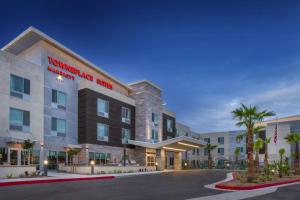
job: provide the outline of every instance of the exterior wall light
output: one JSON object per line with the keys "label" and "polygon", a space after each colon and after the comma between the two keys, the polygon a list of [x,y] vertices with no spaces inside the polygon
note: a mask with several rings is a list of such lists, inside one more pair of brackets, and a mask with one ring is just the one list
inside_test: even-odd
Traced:
{"label": "exterior wall light", "polygon": [[47,171],[48,173],[48,160],[45,160],[43,161],[44,165],[44,175],[47,176],[48,175]]}
{"label": "exterior wall light", "polygon": [[90,162],[91,166],[91,174],[94,174],[94,169],[95,161],[93,160]]}

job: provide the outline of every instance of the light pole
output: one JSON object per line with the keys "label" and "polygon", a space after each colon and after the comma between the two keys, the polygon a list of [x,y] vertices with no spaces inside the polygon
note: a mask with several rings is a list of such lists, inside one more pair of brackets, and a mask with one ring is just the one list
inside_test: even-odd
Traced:
{"label": "light pole", "polygon": [[155,163],[156,169],[157,172],[158,170],[158,162]]}
{"label": "light pole", "polygon": [[91,174],[94,174],[94,169],[95,161],[93,160],[90,162],[91,166]]}
{"label": "light pole", "polygon": [[48,160],[44,160],[44,175],[47,176],[48,172],[47,174],[48,168]]}

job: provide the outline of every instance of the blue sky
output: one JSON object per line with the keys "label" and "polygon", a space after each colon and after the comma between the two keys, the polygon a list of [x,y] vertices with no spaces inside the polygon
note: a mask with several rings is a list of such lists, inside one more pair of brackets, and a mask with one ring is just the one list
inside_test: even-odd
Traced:
{"label": "blue sky", "polygon": [[275,111],[278,117],[283,116],[300,114],[300,11],[300,1],[239,0],[235,1],[212,0],[202,1],[151,0],[91,1],[29,1],[25,4],[20,1],[11,1],[1,2],[0,13],[0,46],[3,46],[29,26],[34,26],[99,66],[106,71],[124,82],[128,83],[143,79],[148,79],[162,88],[167,107],[177,113],[177,121],[187,124],[196,131],[200,132],[230,130],[236,129],[230,112],[242,102],[257,105],[263,108]]}

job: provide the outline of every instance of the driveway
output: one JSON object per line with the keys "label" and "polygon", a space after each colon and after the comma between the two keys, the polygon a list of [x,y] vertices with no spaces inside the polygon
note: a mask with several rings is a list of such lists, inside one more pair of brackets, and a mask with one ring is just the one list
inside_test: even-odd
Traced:
{"label": "driveway", "polygon": [[25,200],[68,200],[90,200],[109,199],[114,200],[127,199],[134,200],[161,199],[180,200],[223,193],[225,192],[205,188],[202,186],[224,179],[226,176],[226,172],[220,171],[208,171],[192,170],[188,171],[169,172],[160,174],[140,176],[120,178],[108,180],[98,180],[73,182],[51,183],[36,185],[24,185],[8,187],[0,187],[0,197],[4,200],[16,200],[20,199]]}

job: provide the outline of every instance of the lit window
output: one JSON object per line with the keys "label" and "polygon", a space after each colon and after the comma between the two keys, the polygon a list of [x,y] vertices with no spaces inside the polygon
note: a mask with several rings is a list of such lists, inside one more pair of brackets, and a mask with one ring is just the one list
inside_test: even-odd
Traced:
{"label": "lit window", "polygon": [[20,131],[29,132],[30,120],[30,112],[14,108],[10,108],[10,130],[16,130]]}
{"label": "lit window", "polygon": [[62,119],[60,119],[52,117],[51,120],[51,126],[52,134],[58,136],[65,137],[66,135],[66,120]]}
{"label": "lit window", "polygon": [[66,109],[66,94],[63,92],[58,91],[54,89],[52,89],[52,103],[54,104],[51,104],[57,108],[62,109]]}
{"label": "lit window", "polygon": [[131,134],[130,129],[128,129],[122,128],[122,143],[126,144],[129,142],[127,141],[131,139]]}
{"label": "lit window", "polygon": [[98,99],[97,102],[97,108],[98,116],[100,116],[108,118],[109,116],[109,102],[107,101],[102,99]]}
{"label": "lit window", "polygon": [[131,114],[131,110],[129,108],[123,107],[122,108],[122,122],[130,124]]}
{"label": "lit window", "polygon": [[169,132],[173,132],[173,120],[167,119],[167,131]]}
{"label": "lit window", "polygon": [[16,97],[23,99],[29,98],[30,92],[30,80],[14,75],[11,75],[10,78],[10,95]]}
{"label": "lit window", "polygon": [[99,123],[97,125],[97,140],[102,141],[108,141],[109,131],[109,126],[105,124]]}

